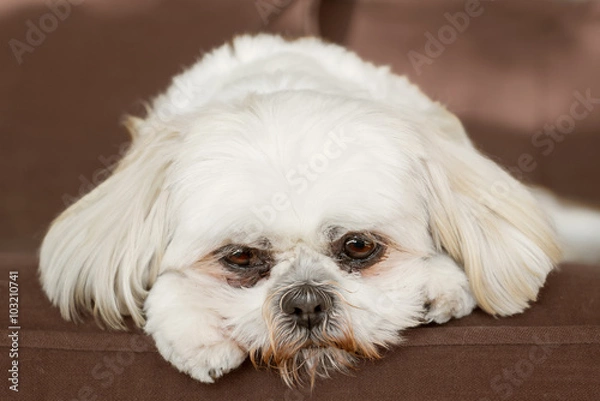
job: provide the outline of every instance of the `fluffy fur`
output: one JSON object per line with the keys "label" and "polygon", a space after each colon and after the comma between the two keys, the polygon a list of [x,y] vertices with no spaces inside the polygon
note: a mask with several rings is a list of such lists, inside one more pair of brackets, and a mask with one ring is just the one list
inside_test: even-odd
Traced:
{"label": "fluffy fur", "polygon": [[[81,313],[92,312],[100,322],[113,328],[123,328],[123,316],[129,315],[153,337],[161,354],[180,370],[203,382],[210,382],[238,366],[249,355],[255,363],[276,369],[289,385],[351,368],[357,358],[378,358],[383,348],[400,342],[399,331],[431,320],[440,323],[469,314],[476,305],[491,314],[504,316],[522,312],[535,297],[560,256],[551,224],[528,190],[474,148],[457,118],[402,77],[366,62],[341,47],[310,38],[289,42],[274,36],[241,37],[213,51],[173,80],[171,87],[154,100],[145,119],[129,119],[134,143],[111,177],[54,220],[41,248],[40,271],[44,290],[66,319],[77,319]],[[324,323],[310,330],[301,328],[281,310],[284,296],[299,285],[307,285],[331,305]],[[345,266],[330,245],[352,231],[375,236],[385,250],[377,262],[363,270]],[[233,244],[247,246],[269,255],[269,267],[259,272],[227,268],[219,251]],[[490,196],[494,184],[509,188],[505,197]]]}

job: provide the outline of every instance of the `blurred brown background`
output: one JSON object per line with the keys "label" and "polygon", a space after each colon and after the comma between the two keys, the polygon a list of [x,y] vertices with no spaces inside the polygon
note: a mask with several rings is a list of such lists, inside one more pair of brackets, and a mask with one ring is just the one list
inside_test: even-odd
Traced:
{"label": "blurred brown background", "polygon": [[[461,117],[476,143],[497,161],[525,173],[526,180],[546,185],[560,192],[591,201],[600,201],[597,177],[600,173],[600,103],[583,119],[577,120],[573,130],[560,142],[544,134],[534,147],[533,135],[569,112],[576,91],[600,99],[600,6],[594,2],[548,1],[461,1],[359,0],[231,0],[209,1],[177,0],[69,0],[3,0],[0,4],[0,38],[4,44],[0,61],[1,202],[0,207],[0,250],[35,251],[50,221],[69,203],[87,191],[105,175],[101,170],[116,160],[128,136],[118,122],[125,113],[143,114],[141,103],[165,89],[171,76],[197,60],[203,53],[240,33],[266,31],[283,33],[290,36],[317,35],[349,47],[370,61],[391,65],[398,74],[406,74],[435,99],[441,101]],[[526,171],[518,167],[520,155],[531,154],[535,168],[528,159]]]}

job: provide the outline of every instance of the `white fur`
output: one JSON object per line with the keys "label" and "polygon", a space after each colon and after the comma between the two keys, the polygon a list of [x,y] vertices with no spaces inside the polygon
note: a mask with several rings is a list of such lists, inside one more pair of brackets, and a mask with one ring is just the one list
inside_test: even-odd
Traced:
{"label": "white fur", "polygon": [[[507,315],[521,312],[533,301],[559,256],[550,224],[526,189],[474,149],[457,118],[386,67],[375,67],[340,47],[309,38],[290,42],[270,35],[242,36],[215,50],[173,80],[171,87],[154,101],[146,118],[129,120],[134,139],[131,149],[110,178],[62,214],[53,224],[41,247],[40,266],[44,290],[66,318],[76,318],[80,312],[91,312],[111,327],[122,327],[122,315],[131,315],[155,339],[159,352],[176,367],[201,381],[209,382],[241,364],[249,350],[268,346],[271,339],[265,313],[272,293],[286,284],[319,281],[331,283],[340,299],[339,318],[350,326],[357,342],[382,346],[398,343],[398,331],[425,321],[441,322],[470,313],[476,303],[490,314]],[[232,288],[221,275],[210,254],[225,244],[250,244],[267,238],[275,259],[270,275],[249,288]],[[347,273],[327,255],[330,229],[377,232],[390,240],[388,257],[364,272]],[[492,196],[494,185],[507,187],[507,196]]]}
{"label": "white fur", "polygon": [[427,298],[431,303],[425,317],[427,322],[445,323],[452,318],[460,318],[471,313],[476,306],[476,302],[469,287],[469,282],[467,277],[463,270],[449,257],[442,255],[436,257],[430,261],[429,266],[430,272],[427,285]]}

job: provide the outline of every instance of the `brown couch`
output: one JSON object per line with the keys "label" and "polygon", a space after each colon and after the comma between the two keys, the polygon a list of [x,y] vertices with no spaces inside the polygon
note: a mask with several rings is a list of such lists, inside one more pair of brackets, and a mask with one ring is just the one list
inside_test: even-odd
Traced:
{"label": "brown couch", "polygon": [[0,151],[0,275],[3,306],[8,300],[10,271],[18,271],[19,297],[18,326],[19,394],[9,390],[12,339],[7,306],[3,308],[0,367],[4,374],[0,399],[41,400],[254,400],[597,400],[600,386],[600,266],[564,265],[550,276],[538,302],[525,314],[497,320],[480,312],[442,326],[432,325],[406,331],[406,344],[388,351],[383,360],[362,363],[351,376],[340,375],[318,382],[313,392],[287,389],[274,374],[253,369],[248,362],[213,385],[204,385],[178,372],[159,356],[150,340],[135,328],[129,332],[105,332],[89,321],[77,326],[64,321],[43,295],[37,279],[36,250],[52,217],[103,178],[105,167],[117,160],[128,139],[118,120],[125,113],[142,114],[142,101],[164,89],[172,75],[236,33],[270,31],[291,35],[318,35],[347,46],[373,62],[390,64],[396,72],[406,74],[461,117],[478,146],[519,177],[591,203],[600,203],[600,105],[583,97],[600,98],[600,4],[592,2],[536,1],[431,0],[423,3],[409,0],[222,0],[218,1],[164,0],[67,0],[51,7],[41,0],[0,2],[0,37],[6,45],[0,60],[0,130],[3,139]]}

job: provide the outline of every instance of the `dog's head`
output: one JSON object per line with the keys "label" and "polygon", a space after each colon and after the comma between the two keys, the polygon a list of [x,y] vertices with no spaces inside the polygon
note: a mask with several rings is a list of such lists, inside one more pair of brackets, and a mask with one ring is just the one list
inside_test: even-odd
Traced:
{"label": "dog's head", "polygon": [[170,272],[182,273],[192,285],[187,289],[201,319],[245,349],[256,363],[276,368],[288,382],[325,375],[332,369],[345,371],[358,357],[377,358],[384,346],[398,342],[398,330],[418,324],[424,312],[427,260],[444,253],[463,266],[480,307],[491,314],[508,315],[521,312],[536,295],[558,255],[550,227],[526,189],[472,147],[457,119],[435,103],[420,108],[299,91],[250,96],[241,102],[207,107],[199,114],[180,116],[143,130],[145,122],[133,122],[134,143],[111,177],[63,213],[51,227],[41,250],[41,274],[45,291],[67,319],[77,317],[80,311],[90,311],[113,328],[122,325],[122,315],[131,315],[140,326],[144,322],[143,303],[157,278]]}

